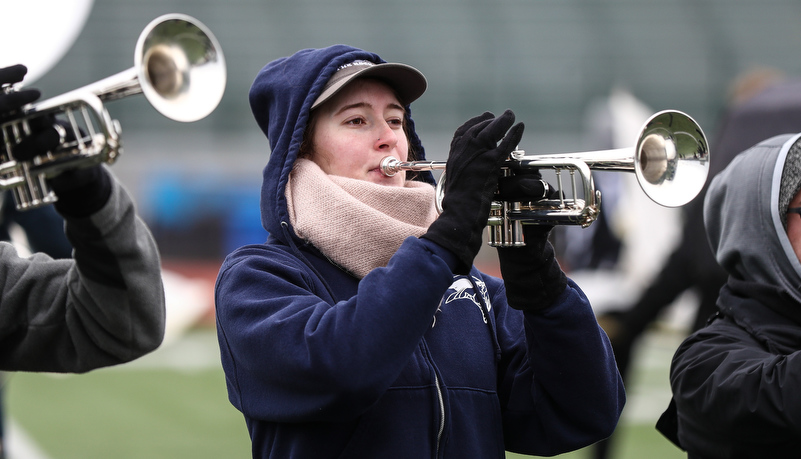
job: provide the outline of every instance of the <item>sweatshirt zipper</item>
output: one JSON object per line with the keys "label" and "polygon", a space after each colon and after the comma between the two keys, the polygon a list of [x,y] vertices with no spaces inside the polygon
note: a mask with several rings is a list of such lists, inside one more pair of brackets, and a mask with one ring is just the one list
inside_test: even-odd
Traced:
{"label": "sweatshirt zipper", "polygon": [[434,375],[435,377],[435,382],[440,409],[440,423],[436,441],[436,457],[439,457],[439,450],[442,437],[444,432],[445,422],[445,409],[443,396],[438,377],[435,371]]}
{"label": "sweatshirt zipper", "polygon": [[421,343],[424,356],[430,367],[431,372],[433,373],[436,390],[437,399],[440,411],[440,417],[437,435],[435,445],[435,457],[439,457],[441,441],[444,434],[446,414],[443,392],[440,381],[437,368],[433,361],[432,357],[429,352],[428,346],[424,338]]}

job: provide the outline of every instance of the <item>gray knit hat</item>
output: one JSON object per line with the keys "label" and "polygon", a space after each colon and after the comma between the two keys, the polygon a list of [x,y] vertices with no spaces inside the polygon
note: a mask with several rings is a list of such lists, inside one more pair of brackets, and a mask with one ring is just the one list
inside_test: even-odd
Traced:
{"label": "gray knit hat", "polygon": [[782,172],[778,205],[779,214],[786,229],[787,224],[786,215],[789,204],[801,188],[801,139],[793,144],[788,152]]}

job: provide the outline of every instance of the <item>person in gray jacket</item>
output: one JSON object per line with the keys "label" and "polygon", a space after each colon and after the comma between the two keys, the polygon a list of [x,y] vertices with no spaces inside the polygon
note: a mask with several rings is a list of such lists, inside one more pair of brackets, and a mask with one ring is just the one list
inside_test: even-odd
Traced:
{"label": "person in gray jacket", "polygon": [[688,452],[688,458],[798,458],[801,447],[801,390],[801,220],[801,134],[784,134],[764,141],[737,156],[711,183],[704,204],[704,220],[709,241],[718,262],[730,275],[717,300],[718,313],[713,321],[687,338],[678,349],[672,361],[670,379],[677,416],[674,424],[662,423],[659,430]]}
{"label": "person in gray jacket", "polygon": [[[131,197],[103,165],[64,171],[49,181],[58,198],[54,208],[65,218],[65,232],[74,250],[71,259],[54,259],[43,253],[36,253],[29,257],[20,256],[13,245],[0,241],[0,371],[35,371],[78,373],[133,360],[156,349],[162,343],[165,327],[165,302],[158,249],[149,229],[137,215]],[[10,86],[21,81],[28,70],[23,64],[0,69],[0,123],[14,119],[20,108],[38,99],[40,92],[34,89],[10,90]],[[58,144],[59,136],[52,124],[32,123],[38,125],[32,134],[11,149],[16,159],[29,159],[47,152]]]}

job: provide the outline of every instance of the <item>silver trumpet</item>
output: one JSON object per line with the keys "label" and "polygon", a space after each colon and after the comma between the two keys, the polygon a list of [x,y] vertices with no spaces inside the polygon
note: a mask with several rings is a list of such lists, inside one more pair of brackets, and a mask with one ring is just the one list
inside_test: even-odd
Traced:
{"label": "silver trumpet", "polygon": [[[141,33],[135,46],[134,67],[73,91],[23,107],[19,116],[0,125],[4,142],[0,154],[0,190],[12,189],[17,209],[26,210],[57,201],[45,180],[65,170],[91,166],[104,162],[112,165],[122,152],[120,123],[112,118],[102,103],[142,93],[154,108],[168,118],[182,122],[192,122],[204,118],[214,110],[222,98],[226,83],[226,66],[221,47],[211,32],[201,23],[192,17],[180,14],[168,14],[154,19]],[[68,125],[69,132],[61,132],[61,143],[52,151],[31,161],[16,161],[12,153],[13,146],[31,133],[30,120],[47,115],[57,117]],[[4,91],[14,91],[9,86]]]}
{"label": "silver trumpet", "polygon": [[[684,206],[701,191],[707,179],[710,158],[707,140],[701,128],[690,116],[678,111],[661,111],[651,116],[644,124],[633,147],[589,152],[553,154],[527,156],[523,150],[515,150],[501,167],[503,176],[514,175],[515,171],[549,169],[555,171],[557,187],[561,192],[559,197],[528,202],[492,201],[488,225],[488,245],[495,247],[512,247],[524,245],[522,224],[577,225],[588,227],[600,214],[601,193],[594,186],[591,170],[627,171],[635,173],[638,183],[647,196],[655,202],[666,207]],[[436,201],[437,210],[442,213],[446,163],[441,161],[424,161],[402,162],[389,156],[381,162],[381,170],[387,177],[402,171],[444,170],[437,184]],[[569,183],[566,187],[561,174],[566,171],[569,175]]]}

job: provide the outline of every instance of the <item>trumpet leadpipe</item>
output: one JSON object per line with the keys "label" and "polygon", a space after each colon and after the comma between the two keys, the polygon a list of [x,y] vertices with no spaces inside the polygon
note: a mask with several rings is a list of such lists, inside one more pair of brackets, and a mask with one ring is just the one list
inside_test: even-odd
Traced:
{"label": "trumpet leadpipe", "polygon": [[385,176],[390,177],[401,171],[419,171],[442,170],[446,169],[446,162],[440,161],[419,161],[403,162],[393,157],[389,156],[381,160],[380,167],[381,171]]}

